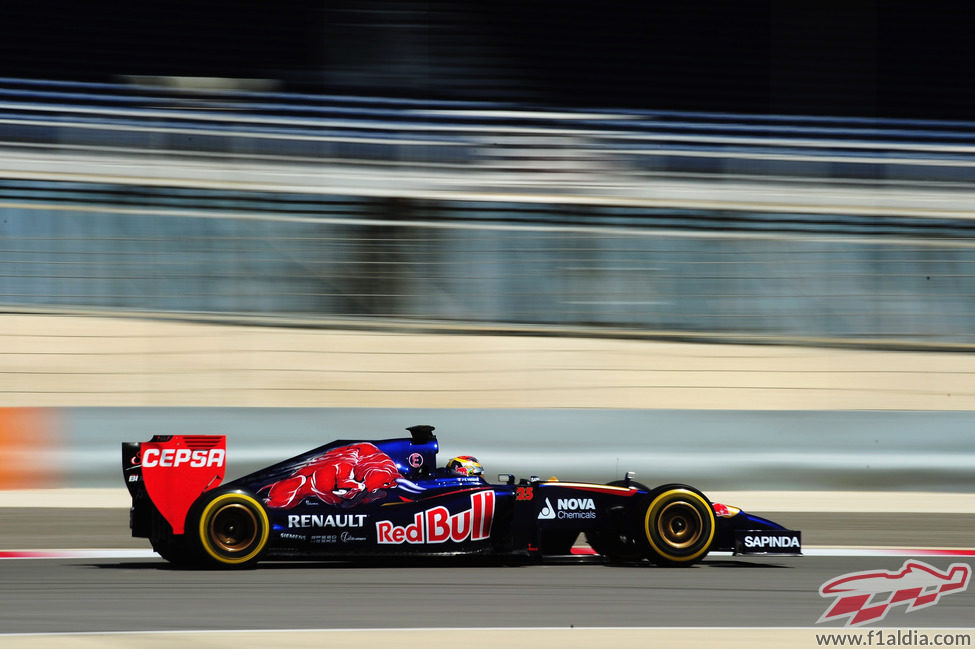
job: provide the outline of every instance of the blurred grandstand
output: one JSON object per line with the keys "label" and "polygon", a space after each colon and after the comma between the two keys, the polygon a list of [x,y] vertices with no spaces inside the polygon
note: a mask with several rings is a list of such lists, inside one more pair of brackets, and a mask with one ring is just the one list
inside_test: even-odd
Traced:
{"label": "blurred grandstand", "polygon": [[975,341],[973,208],[975,201],[975,122],[809,117],[636,110],[534,109],[509,103],[318,95],[153,83],[59,82],[9,78],[0,80],[0,184],[3,194],[3,248],[0,299],[7,311],[71,310],[320,325],[385,320],[416,327],[497,326],[591,333],[836,344],[971,346]]}
{"label": "blurred grandstand", "polygon": [[350,2],[63,3],[43,0],[10,9],[0,27],[0,303],[6,311],[131,314],[303,325],[451,327],[748,341],[962,348],[975,344],[972,219],[975,202],[975,91],[963,76],[972,55],[962,14],[897,3],[805,7],[755,3],[561,3]]}

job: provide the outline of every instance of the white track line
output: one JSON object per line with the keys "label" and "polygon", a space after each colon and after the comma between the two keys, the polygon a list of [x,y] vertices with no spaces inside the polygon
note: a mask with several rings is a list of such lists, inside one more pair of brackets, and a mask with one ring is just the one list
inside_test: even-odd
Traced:
{"label": "white track line", "polygon": [[[900,547],[826,547],[816,546],[803,549],[803,557],[888,557],[892,556],[965,557],[975,557],[975,548],[922,548]],[[32,559],[158,559],[159,555],[149,549],[15,549],[13,550],[0,550],[0,560]],[[793,560],[803,558],[786,555],[747,555],[752,558]],[[710,552],[708,557],[733,557],[732,552]]]}

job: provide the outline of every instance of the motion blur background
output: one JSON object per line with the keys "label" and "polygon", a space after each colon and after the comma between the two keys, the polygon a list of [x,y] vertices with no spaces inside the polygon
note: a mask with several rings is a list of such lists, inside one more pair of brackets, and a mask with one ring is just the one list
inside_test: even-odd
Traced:
{"label": "motion blur background", "polygon": [[[609,479],[623,469],[716,487],[969,489],[975,481],[970,435],[975,398],[975,240],[975,94],[967,13],[917,3],[820,3],[434,2],[39,2],[4,8],[0,31],[0,404],[0,487],[117,484],[117,442],[167,432],[226,432],[234,457],[257,463],[342,436],[392,436],[415,422],[439,425],[444,451],[477,452],[493,470],[571,470],[576,478]],[[590,455],[596,438],[606,453]]]}

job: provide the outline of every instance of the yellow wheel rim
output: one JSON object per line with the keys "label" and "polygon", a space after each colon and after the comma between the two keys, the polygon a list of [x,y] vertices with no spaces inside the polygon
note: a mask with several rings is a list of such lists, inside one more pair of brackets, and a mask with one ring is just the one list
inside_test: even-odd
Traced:
{"label": "yellow wheel rim", "polygon": [[657,530],[659,535],[669,547],[676,549],[685,549],[692,546],[700,539],[703,532],[704,524],[701,514],[691,503],[684,501],[673,501],[665,505],[661,510],[657,520]]}
{"label": "yellow wheel rim", "polygon": [[203,549],[209,557],[221,563],[231,565],[242,564],[252,559],[262,551],[268,539],[270,528],[268,517],[262,506],[253,498],[244,494],[228,493],[216,497],[205,507],[200,517],[199,532]]}
{"label": "yellow wheel rim", "polygon": [[[646,539],[655,553],[667,560],[680,563],[691,562],[704,555],[708,550],[713,540],[716,526],[710,503],[696,493],[687,489],[671,489],[657,496],[646,511],[644,528]],[[706,540],[702,543],[699,550],[690,554],[674,554],[674,552],[694,547],[704,537],[705,527],[709,527]],[[710,525],[705,525],[703,512],[707,512]],[[661,540],[664,547],[656,542],[654,530]]]}

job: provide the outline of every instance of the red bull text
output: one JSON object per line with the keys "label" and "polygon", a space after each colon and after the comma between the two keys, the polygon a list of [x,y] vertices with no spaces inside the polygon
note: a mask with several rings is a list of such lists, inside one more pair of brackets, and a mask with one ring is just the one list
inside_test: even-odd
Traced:
{"label": "red bull text", "polygon": [[389,521],[380,521],[376,523],[377,540],[378,544],[417,544],[474,541],[486,540],[490,537],[494,513],[495,495],[493,491],[482,491],[471,495],[471,508],[453,515],[444,507],[440,506],[415,514],[412,523],[405,526],[398,526]]}

